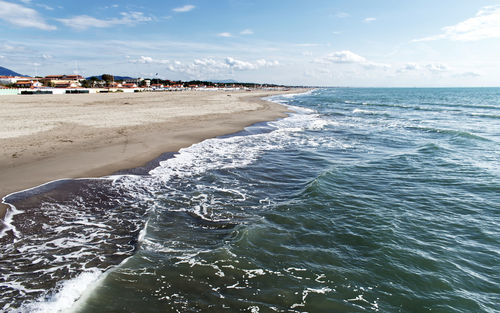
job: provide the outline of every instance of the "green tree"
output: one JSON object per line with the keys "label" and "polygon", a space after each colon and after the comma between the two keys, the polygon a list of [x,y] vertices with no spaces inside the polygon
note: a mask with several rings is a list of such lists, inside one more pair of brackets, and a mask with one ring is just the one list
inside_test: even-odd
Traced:
{"label": "green tree", "polygon": [[110,74],[102,74],[102,80],[106,81],[107,85],[108,84],[113,81],[114,81],[114,76]]}
{"label": "green tree", "polygon": [[87,88],[93,87],[92,86],[93,82],[90,80],[85,80],[81,81],[81,83],[82,87]]}
{"label": "green tree", "polygon": [[90,77],[89,79],[91,86],[91,87],[95,87],[96,83],[96,82],[100,81],[100,79],[94,76]]}

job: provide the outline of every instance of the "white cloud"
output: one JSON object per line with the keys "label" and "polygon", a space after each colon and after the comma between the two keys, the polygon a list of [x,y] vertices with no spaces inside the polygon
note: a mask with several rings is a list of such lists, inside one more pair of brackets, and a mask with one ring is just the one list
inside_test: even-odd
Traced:
{"label": "white cloud", "polygon": [[438,40],[443,39],[448,39],[456,41],[475,41],[484,39],[500,37],[500,5],[493,6],[487,6],[480,9],[476,15],[476,16],[468,19],[455,25],[449,26],[442,28],[443,32],[442,34],[422,38],[413,40],[414,42]]}
{"label": "white cloud", "polygon": [[43,8],[47,10],[51,10],[50,11],[54,10],[54,8],[45,4],[37,4],[39,3],[35,4],[39,7]]}
{"label": "white cloud", "polygon": [[260,59],[253,62],[243,61],[235,59],[231,57],[226,57],[224,61],[228,66],[230,69],[235,70],[243,71],[246,70],[254,70],[265,67],[271,67],[278,66],[279,62],[276,60],[272,61],[264,59]]}
{"label": "white cloud", "polygon": [[222,37],[228,38],[233,37],[231,33],[227,32],[221,32],[223,33],[218,33],[217,36]]}
{"label": "white cloud", "polygon": [[168,64],[167,69],[172,72],[182,73],[194,78],[205,78],[211,75],[214,75],[230,73],[234,71],[243,71],[256,70],[261,68],[278,66],[280,62],[262,59],[256,60],[255,62],[239,60],[232,57],[227,57],[222,60],[210,58],[196,59],[189,63],[183,63],[179,61],[175,61]]}
{"label": "white cloud", "polygon": [[370,23],[376,21],[376,18],[372,17],[368,17],[364,19],[363,22],[368,23]]}
{"label": "white cloud", "polygon": [[350,17],[350,14],[345,12],[340,12],[336,14],[335,13],[335,17],[340,18],[345,18]]}
{"label": "white cloud", "polygon": [[347,50],[341,51],[333,52],[323,57],[314,60],[318,63],[327,64],[331,63],[342,64],[357,64],[362,66],[366,68],[389,68],[390,66],[386,64],[372,62],[363,57],[352,52]]}
{"label": "white cloud", "polygon": [[279,61],[276,60],[272,61],[267,60],[263,59],[260,59],[256,61],[256,63],[258,67],[271,67],[278,66],[280,65]]}
{"label": "white cloud", "polygon": [[325,60],[334,63],[364,63],[368,61],[365,58],[345,49],[344,51],[334,52],[327,55],[324,59]]}
{"label": "white cloud", "polygon": [[416,72],[427,71],[433,73],[441,73],[448,72],[452,69],[451,68],[445,64],[439,63],[417,64],[419,63],[407,63],[397,70],[398,73]]}
{"label": "white cloud", "polygon": [[421,66],[415,63],[408,63],[396,71],[401,73],[405,72],[416,71],[421,69]]}
{"label": "white cloud", "polygon": [[432,72],[437,73],[446,72],[450,70],[450,69],[447,65],[440,63],[432,63],[430,64],[426,64],[424,67],[428,70]]}
{"label": "white cloud", "polygon": [[145,56],[141,56],[137,59],[131,59],[128,61],[132,63],[143,64],[167,64],[171,62],[168,60],[164,60],[154,59],[151,57]]}
{"label": "white cloud", "polygon": [[236,70],[252,70],[257,68],[257,64],[254,64],[250,62],[238,60],[231,57],[227,57],[224,61],[229,67],[230,68]]}
{"label": "white cloud", "polygon": [[482,75],[476,72],[465,72],[463,73],[458,74],[455,76],[461,77],[465,77],[470,78],[479,77]]}
{"label": "white cloud", "polygon": [[5,57],[2,55],[0,55],[0,59],[4,59]]}
{"label": "white cloud", "polygon": [[242,35],[250,35],[254,34],[253,30],[249,29],[246,29],[242,31],[239,33]]}
{"label": "white cloud", "polygon": [[28,8],[18,4],[2,1],[0,0],[0,20],[3,20],[8,23],[21,27],[26,27],[37,28],[43,30],[54,30],[57,28],[55,26],[47,24],[44,19],[40,16],[38,12],[30,8]]}
{"label": "white cloud", "polygon": [[153,18],[145,16],[142,12],[122,12],[120,18],[104,19],[98,19],[90,16],[84,15],[76,16],[71,18],[63,19],[56,19],[60,22],[71,28],[79,30],[84,30],[93,27],[100,28],[104,28],[113,26],[118,25],[134,25],[138,23],[151,21]]}
{"label": "white cloud", "polygon": [[152,63],[153,61],[153,59],[151,57],[141,56],[140,58],[135,60],[131,60],[132,63],[143,63],[141,64]]}
{"label": "white cloud", "polygon": [[174,8],[172,11],[180,13],[184,12],[188,12],[194,9],[196,7],[193,5],[185,5],[181,7]]}
{"label": "white cloud", "polygon": [[211,58],[194,59],[191,63],[185,63],[178,61],[173,61],[157,59],[147,56],[141,56],[136,59],[129,59],[129,63],[142,64],[166,64],[168,70],[174,72],[183,73],[193,77],[201,77],[205,75],[235,71],[242,71],[255,70],[261,68],[278,66],[280,62],[264,59],[260,59],[253,62],[239,60],[231,57],[227,57],[222,60]]}

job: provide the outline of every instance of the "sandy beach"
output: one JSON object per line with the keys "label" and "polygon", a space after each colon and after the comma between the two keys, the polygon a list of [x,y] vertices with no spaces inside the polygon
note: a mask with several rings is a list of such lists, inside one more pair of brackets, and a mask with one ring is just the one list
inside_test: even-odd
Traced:
{"label": "sandy beach", "polygon": [[[256,122],[267,121],[286,116],[286,107],[260,99],[265,96],[286,93],[283,91],[185,91],[187,92],[157,93],[62,95],[4,96],[0,98],[0,167],[0,197],[54,180],[64,178],[97,177],[111,174],[119,170],[138,167],[166,152],[173,152],[207,138],[236,132]],[[4,216],[6,208],[3,204],[0,215]],[[302,92],[295,89],[289,93]]]}

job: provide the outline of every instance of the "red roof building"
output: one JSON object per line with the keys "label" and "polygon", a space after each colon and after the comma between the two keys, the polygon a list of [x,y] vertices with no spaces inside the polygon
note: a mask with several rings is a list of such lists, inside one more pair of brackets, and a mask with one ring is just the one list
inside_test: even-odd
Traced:
{"label": "red roof building", "polygon": [[122,86],[124,88],[137,88],[137,84],[133,83],[123,83]]}
{"label": "red roof building", "polygon": [[35,80],[20,80],[13,84],[18,88],[35,88],[44,86],[39,82]]}
{"label": "red roof building", "polygon": [[55,81],[53,84],[55,88],[75,88],[80,87],[80,84],[76,82],[63,81],[59,82]]}
{"label": "red roof building", "polygon": [[78,81],[86,79],[80,75],[48,75],[44,77],[43,80],[48,80],[52,81],[56,80],[73,81]]}

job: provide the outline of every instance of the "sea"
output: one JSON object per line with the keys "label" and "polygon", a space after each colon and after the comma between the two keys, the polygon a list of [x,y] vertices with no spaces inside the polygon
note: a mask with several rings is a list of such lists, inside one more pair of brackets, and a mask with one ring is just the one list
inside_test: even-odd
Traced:
{"label": "sea", "polygon": [[324,88],[300,94],[275,96],[267,98],[290,108],[289,116],[279,120],[253,125],[238,133],[206,140],[174,153],[167,153],[143,167],[100,178],[55,181],[33,189],[13,194],[3,199],[12,207],[0,236],[0,312],[398,312],[500,312],[500,88]]}

